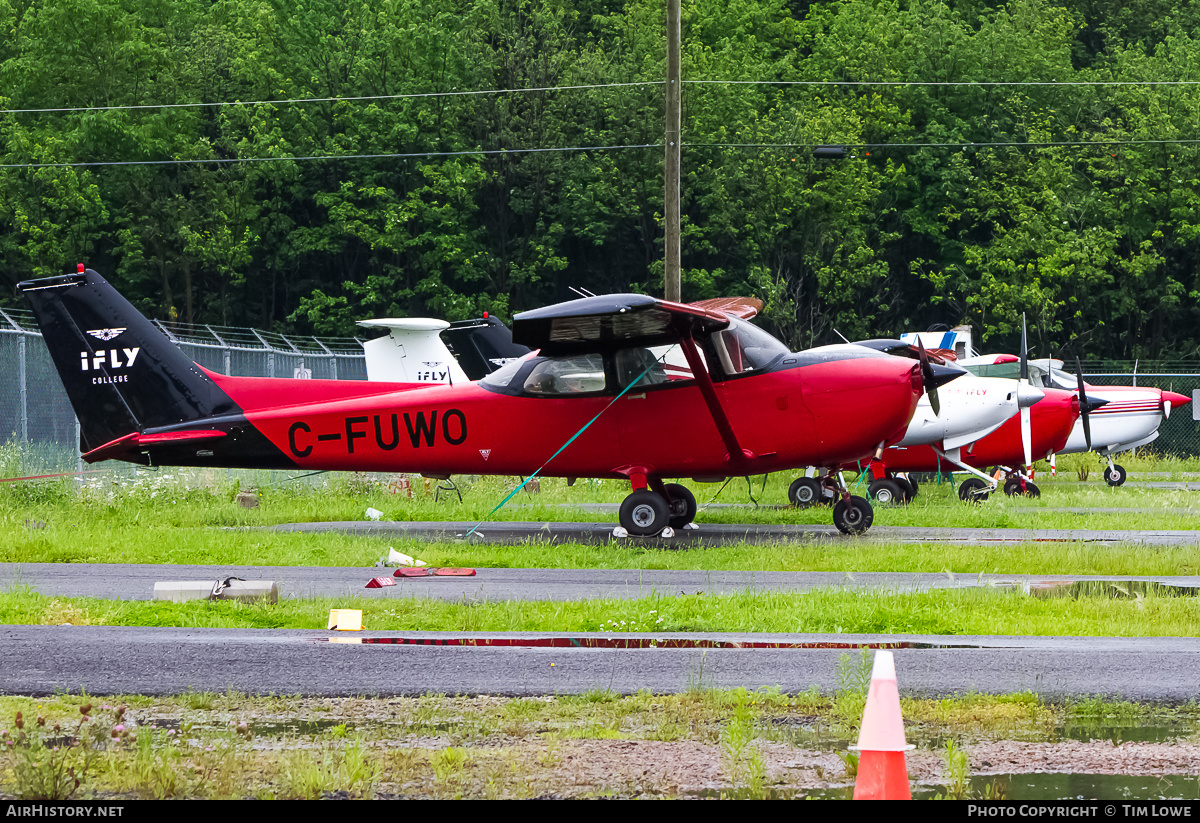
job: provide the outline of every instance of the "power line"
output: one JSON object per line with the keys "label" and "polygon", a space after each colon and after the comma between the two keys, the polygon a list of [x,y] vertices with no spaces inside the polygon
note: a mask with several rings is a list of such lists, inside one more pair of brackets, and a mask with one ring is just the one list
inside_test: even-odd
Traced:
{"label": "power line", "polygon": [[640,82],[544,87],[517,89],[499,89],[455,91],[345,97],[300,98],[256,101],[237,101],[83,107],[32,108],[18,109],[0,109],[0,114],[67,113],[171,109],[184,108],[227,107],[342,102],[355,102],[465,96],[497,95],[555,91],[561,91],[662,85],[664,81],[646,81]]}
{"label": "power line", "polygon": [[492,150],[469,150],[450,152],[426,152],[335,155],[194,159],[41,163],[13,164],[0,164],[0,168],[25,169],[64,167],[149,166],[176,165],[225,165],[241,163],[255,163],[297,161],[327,161],[361,159],[397,159],[516,154],[527,153],[555,153],[655,148],[662,149],[662,143],[651,144],[500,149]]}
{"label": "power line", "polygon": [[[1184,145],[1200,143],[1200,138],[1151,139],[1092,141],[990,142],[972,142],[968,141],[927,143],[839,143],[835,144],[851,149],[971,148],[992,148],[1009,147],[1032,148],[1075,147],[1141,145]],[[765,143],[692,143],[684,142],[682,148],[712,147],[727,148],[754,148],[813,149],[831,144],[798,143],[769,144]]]}
{"label": "power line", "polygon": [[817,86],[897,86],[942,87],[974,86],[987,87],[1057,86],[1171,86],[1200,85],[1200,80],[1192,81],[1012,81],[836,81],[731,80],[685,80],[683,84],[704,85],[794,85]]}
{"label": "power line", "polygon": [[[101,106],[0,109],[0,114],[75,113],[202,108],[239,107],[269,105],[291,105],[317,103],[362,102],[430,98],[517,94],[545,92],[652,86],[663,86],[665,81],[639,81],[623,83],[589,84],[511,89],[493,89],[337,97],[289,98],[285,99]],[[1200,85],[1200,81],[917,81],[892,81],[852,80],[830,81],[808,80],[683,80],[684,85],[766,85],[837,86],[998,87],[1044,86],[1177,86]]]}
{"label": "power line", "polygon": [[[246,163],[328,161],[364,159],[402,159],[544,153],[557,153],[662,148],[662,143],[540,148],[512,148],[489,150],[467,150],[451,152],[425,152],[265,157],[122,161],[91,161],[48,163],[0,164],[0,169],[189,165],[228,165]],[[1196,137],[1159,140],[1059,141],[1024,142],[972,142],[968,141],[915,143],[837,143],[848,149],[879,150],[889,149],[956,148],[968,149],[1007,148],[1105,147],[1133,145],[1187,145],[1200,144]],[[813,149],[828,144],[806,143],[709,143],[683,142],[680,148]]]}

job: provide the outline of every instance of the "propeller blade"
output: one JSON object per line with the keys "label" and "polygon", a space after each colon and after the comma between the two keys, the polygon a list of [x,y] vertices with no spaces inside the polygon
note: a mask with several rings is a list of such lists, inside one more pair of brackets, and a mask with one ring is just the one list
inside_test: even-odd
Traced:
{"label": "propeller blade", "polygon": [[1031,420],[1031,411],[1029,407],[1020,409],[1021,421],[1021,432],[1023,452],[1026,469],[1032,465]]}
{"label": "propeller blade", "polygon": [[[1021,433],[1023,454],[1027,471],[1032,464],[1032,454],[1031,413],[1029,407],[1022,407],[1020,411],[1021,419]],[[1020,363],[1020,385],[1029,385],[1029,375],[1028,352],[1026,325],[1024,312],[1022,318],[1022,333]]]}
{"label": "propeller blade", "polygon": [[1076,356],[1076,363],[1078,383],[1078,396],[1080,408],[1080,413],[1087,451],[1092,451],[1092,445],[1090,425],[1090,409],[1085,390],[1085,383],[1079,358]]}
{"label": "propeller blade", "polygon": [[940,403],[937,390],[937,384],[930,360],[921,340],[918,335],[918,351],[924,385],[930,401],[931,407],[936,417],[940,414]]}
{"label": "propeller blade", "polygon": [[1029,373],[1028,352],[1025,316],[1023,313],[1022,320],[1022,333],[1020,363],[1020,379],[1026,383],[1029,379]]}

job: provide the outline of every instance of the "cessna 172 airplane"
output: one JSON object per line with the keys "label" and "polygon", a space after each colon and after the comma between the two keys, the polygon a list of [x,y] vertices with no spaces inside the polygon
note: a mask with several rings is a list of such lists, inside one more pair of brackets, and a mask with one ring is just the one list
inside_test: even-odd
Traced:
{"label": "cessna 172 airplane", "polygon": [[[1107,401],[1103,408],[1096,409],[1091,418],[1091,445],[1087,442],[1082,419],[1076,423],[1063,447],[1056,451],[1061,455],[1095,450],[1107,463],[1103,476],[1110,486],[1121,486],[1128,476],[1124,468],[1114,462],[1112,455],[1148,444],[1158,438],[1160,425],[1170,416],[1172,410],[1192,401],[1190,397],[1175,392],[1151,387],[1096,385],[1083,383],[1082,374],[1072,375],[1063,370],[1063,361],[1045,358],[1028,361],[1031,385],[1070,389],[1077,381],[1085,385],[1088,398]],[[1019,359],[1011,355],[987,355],[967,359],[962,365],[973,373],[996,374],[1013,371]]]}
{"label": "cessna 172 airplane", "polygon": [[[1084,384],[1078,366],[1076,376],[1064,371],[1062,360],[1044,358],[1028,361],[1028,376],[1031,386],[1084,391],[1089,399],[1108,402],[1101,408],[1096,408],[1091,417],[1090,446],[1083,416],[1076,422],[1066,443],[1057,453],[1075,453],[1094,450],[1106,461],[1105,480],[1111,487],[1124,484],[1127,475],[1125,469],[1114,462],[1112,455],[1148,444],[1158,437],[1161,425],[1174,409],[1191,401],[1186,395],[1151,387]],[[901,339],[915,343],[919,338],[925,346],[950,348],[956,351],[958,364],[979,376],[1012,378],[1017,376],[1021,358],[1011,354],[979,355],[973,350],[970,326],[960,326],[943,331],[905,334]]]}
{"label": "cessna 172 airplane", "polygon": [[[418,472],[439,478],[455,473],[626,478],[634,489],[620,507],[619,523],[631,534],[654,534],[689,523],[696,514],[696,501],[686,487],[663,478],[690,477],[703,481],[813,465],[835,465],[868,457],[901,437],[925,388],[952,379],[928,362],[916,363],[853,345],[794,353],[760,329],[724,313],[633,294],[588,297],[516,315],[513,341],[540,351],[508,364],[478,382],[450,385],[244,377],[217,375],[192,362],[96,272],[80,267],[79,273],[21,283],[80,422],[83,457],[88,463],[111,458],[151,465]],[[843,486],[832,517],[844,533],[862,533],[873,521],[872,507]],[[669,375],[648,348],[677,344],[691,371]]]}
{"label": "cessna 172 airplane", "polygon": [[[939,459],[962,470],[974,471],[957,459],[960,451],[994,432],[1019,413],[1042,400],[1045,394],[1042,390],[1011,380],[979,377],[966,373],[939,391],[940,408],[935,409],[930,395],[922,397],[902,440],[869,463],[872,480],[868,488],[868,497],[883,503],[906,501],[916,495],[916,484],[907,472],[924,470],[914,465],[911,450],[921,446],[933,454],[921,456]],[[793,483],[789,495],[792,504],[803,506],[817,502],[829,494],[817,478],[799,478]],[[903,357],[918,358],[921,341],[914,345],[897,340],[878,339],[861,341],[855,344]],[[928,356],[950,368],[955,368],[952,355],[930,352]]]}

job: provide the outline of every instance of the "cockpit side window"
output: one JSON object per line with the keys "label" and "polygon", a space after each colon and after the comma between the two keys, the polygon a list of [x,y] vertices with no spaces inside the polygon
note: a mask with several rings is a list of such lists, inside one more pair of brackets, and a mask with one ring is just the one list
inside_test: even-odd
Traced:
{"label": "cockpit side window", "polygon": [[495,371],[478,380],[480,384],[493,390],[500,391],[510,390],[513,382],[519,372],[526,367],[529,360],[537,357],[537,352],[533,352],[523,357],[514,358]]}
{"label": "cockpit side window", "polygon": [[546,359],[536,364],[524,381],[523,388],[526,393],[543,396],[553,396],[600,393],[605,392],[606,384],[603,357],[598,352],[562,358]]}
{"label": "cockpit side window", "polygon": [[615,362],[618,384],[622,388],[636,380],[639,387],[658,385],[668,382],[668,377],[663,362],[651,349],[643,348],[619,349],[615,355]]}

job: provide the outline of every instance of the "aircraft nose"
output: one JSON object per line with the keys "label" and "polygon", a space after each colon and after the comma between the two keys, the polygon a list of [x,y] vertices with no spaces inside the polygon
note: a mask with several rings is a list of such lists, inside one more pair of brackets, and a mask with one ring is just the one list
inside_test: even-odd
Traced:
{"label": "aircraft nose", "polygon": [[[934,386],[939,388],[953,380],[968,373],[967,370],[958,365],[930,363],[933,376],[933,382]],[[926,386],[926,391],[931,387]]]}
{"label": "aircraft nose", "polygon": [[1030,385],[1022,384],[1018,386],[1017,393],[1018,408],[1023,409],[1031,407],[1040,401],[1045,398],[1045,392],[1041,389]]}
{"label": "aircraft nose", "polygon": [[1173,408],[1181,406],[1191,402],[1191,398],[1181,394],[1165,390],[1161,392],[1162,396],[1162,409],[1164,418],[1169,418],[1170,413]]}

